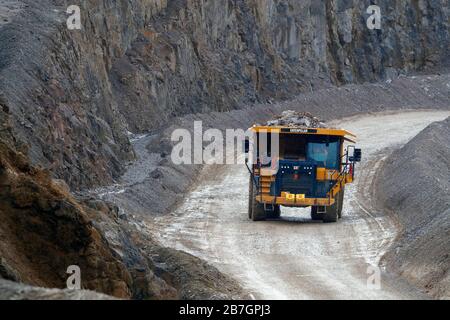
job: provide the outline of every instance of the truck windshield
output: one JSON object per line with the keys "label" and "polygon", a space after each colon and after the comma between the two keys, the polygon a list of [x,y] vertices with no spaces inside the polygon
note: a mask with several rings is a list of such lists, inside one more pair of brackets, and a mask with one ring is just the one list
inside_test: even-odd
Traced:
{"label": "truck windshield", "polygon": [[338,169],[339,165],[339,141],[336,139],[329,141],[325,141],[321,140],[308,142],[307,147],[307,156],[308,160],[315,161],[320,166],[327,168],[334,169]]}

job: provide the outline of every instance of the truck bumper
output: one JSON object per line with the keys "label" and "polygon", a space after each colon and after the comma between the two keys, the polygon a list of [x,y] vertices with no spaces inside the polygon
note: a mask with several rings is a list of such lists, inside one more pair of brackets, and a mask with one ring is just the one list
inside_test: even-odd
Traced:
{"label": "truck bumper", "polygon": [[261,203],[269,204],[273,204],[293,207],[297,207],[320,206],[330,206],[335,203],[335,199],[331,198],[304,198],[295,196],[290,198],[283,196],[278,197],[267,195],[256,195],[255,200]]}

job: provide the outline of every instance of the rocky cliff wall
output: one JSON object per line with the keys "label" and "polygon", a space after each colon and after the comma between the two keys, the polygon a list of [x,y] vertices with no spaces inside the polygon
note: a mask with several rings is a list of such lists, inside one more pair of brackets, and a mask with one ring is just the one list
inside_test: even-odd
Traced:
{"label": "rocky cliff wall", "polygon": [[14,135],[27,145],[32,161],[50,169],[55,177],[64,179],[74,189],[109,183],[121,175],[125,163],[135,158],[127,136],[128,131],[138,132],[154,130],[169,122],[175,116],[189,113],[230,110],[249,104],[288,98],[300,92],[334,84],[373,81],[406,72],[440,66],[447,63],[449,3],[444,0],[420,0],[378,1],[382,11],[382,30],[368,30],[366,25],[368,1],[345,0],[313,1],[238,0],[230,1],[179,0],[175,1],[150,0],[146,1],[81,1],[82,30],[69,31],[66,26],[66,1],[1,0],[0,5],[3,18],[0,28],[0,103],[11,111]]}
{"label": "rocky cliff wall", "polygon": [[12,11],[11,3],[16,4],[17,9],[11,13],[7,22],[0,26],[0,103],[10,109],[15,135],[28,145],[31,159],[51,170],[56,177],[63,178],[71,187],[79,188],[108,182],[122,173],[123,162],[134,158],[126,133],[126,124],[118,108],[118,104],[113,96],[109,79],[109,73],[115,60],[123,56],[130,45],[151,16],[163,7],[162,1],[81,1],[81,8],[83,29],[79,31],[69,31],[66,25],[68,2],[44,0],[40,1],[2,1],[2,11]]}
{"label": "rocky cliff wall", "polygon": [[370,81],[389,78],[403,72],[421,69],[439,64],[446,59],[446,46],[449,42],[448,27],[448,4],[444,1],[380,1],[382,16],[382,30],[368,30],[366,22],[368,15],[366,11],[371,1],[267,1],[171,1],[168,6],[139,36],[125,55],[113,68],[114,87],[121,102],[120,107],[133,131],[147,130],[175,115],[198,112],[230,110],[243,105],[289,98],[301,92],[308,91],[331,84],[341,84]]}

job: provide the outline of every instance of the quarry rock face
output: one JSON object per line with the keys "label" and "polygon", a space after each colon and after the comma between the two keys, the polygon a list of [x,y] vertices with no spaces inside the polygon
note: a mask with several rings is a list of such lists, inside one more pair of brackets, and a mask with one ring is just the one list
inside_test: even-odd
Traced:
{"label": "quarry rock face", "polygon": [[449,45],[448,26],[449,2],[442,0],[419,0],[384,1],[380,3],[382,19],[381,30],[368,30],[366,21],[369,16],[366,11],[371,1],[342,0],[326,1],[192,1],[107,1],[99,3],[81,1],[82,30],[68,30],[66,26],[66,8],[51,0],[40,1],[22,0],[1,8],[6,17],[0,26],[0,90],[3,103],[11,112],[15,136],[27,143],[32,161],[50,169],[54,176],[65,180],[71,188],[78,189],[108,183],[119,177],[126,163],[135,157],[127,137],[127,130],[134,132],[153,130],[162,126],[172,117],[188,113],[229,110],[248,104],[288,98],[295,94],[332,84],[371,81],[395,76],[398,72],[420,70],[437,65],[446,59],[446,49]]}

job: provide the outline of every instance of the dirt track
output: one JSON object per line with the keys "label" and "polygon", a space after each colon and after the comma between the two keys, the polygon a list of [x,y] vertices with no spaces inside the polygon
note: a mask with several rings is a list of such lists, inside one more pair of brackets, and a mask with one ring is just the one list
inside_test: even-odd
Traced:
{"label": "dirt track", "polygon": [[282,219],[278,221],[250,222],[247,217],[248,172],[244,166],[225,166],[213,174],[193,191],[173,214],[158,218],[152,228],[164,245],[187,251],[212,263],[221,270],[236,278],[255,298],[272,299],[381,299],[424,298],[423,294],[403,281],[382,271],[381,290],[367,288],[368,270],[369,265],[380,265],[381,258],[397,235],[396,222],[379,210],[371,203],[373,179],[387,154],[409,140],[431,122],[443,119],[450,113],[441,111],[417,111],[409,112],[358,116],[333,122],[337,126],[350,130],[358,135],[358,145],[363,148],[363,161],[359,167],[357,182],[346,189],[343,220],[336,224],[324,224],[320,222],[312,222],[309,218],[309,209],[292,209],[282,208]]}

